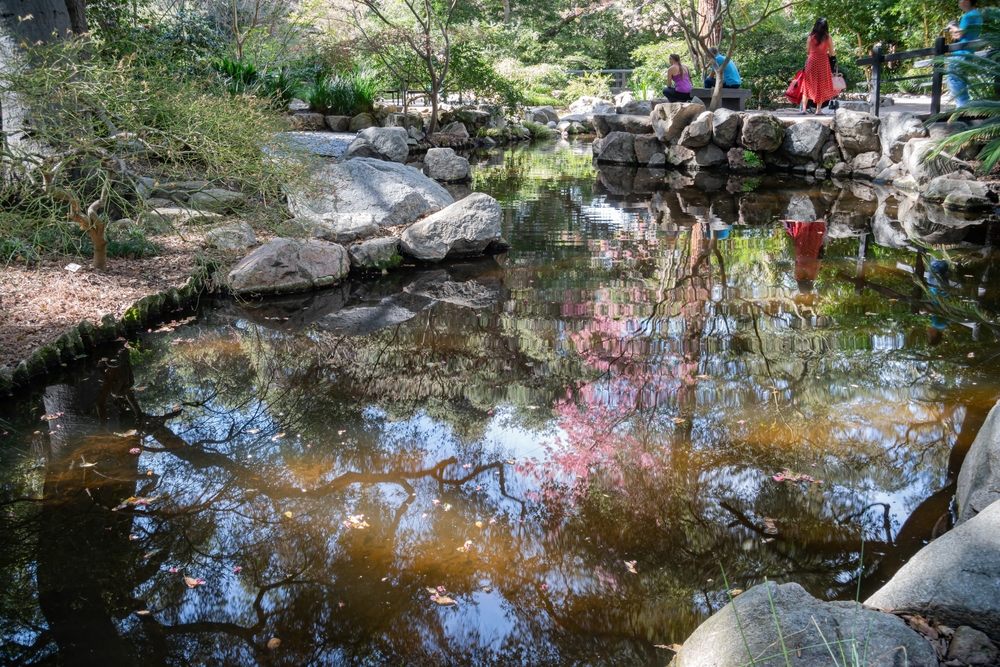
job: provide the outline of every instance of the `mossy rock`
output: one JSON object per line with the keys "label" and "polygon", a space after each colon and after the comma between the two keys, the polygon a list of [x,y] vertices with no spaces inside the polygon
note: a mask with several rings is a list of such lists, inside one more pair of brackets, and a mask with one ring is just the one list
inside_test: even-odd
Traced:
{"label": "mossy rock", "polygon": [[118,336],[118,324],[112,315],[108,314],[103,316],[101,323],[97,328],[95,338],[98,342],[103,343],[114,341]]}
{"label": "mossy rock", "polygon": [[[68,331],[55,340],[55,344],[58,350],[59,354],[60,363],[66,363],[75,359],[78,353],[75,348],[73,340]],[[81,344],[81,352],[82,350],[82,342]]]}
{"label": "mossy rock", "polygon": [[176,287],[170,287],[165,294],[164,304],[164,308],[171,311],[179,310],[185,305],[181,297],[180,292]]}
{"label": "mossy rock", "polygon": [[[60,349],[54,344],[47,344],[36,351],[29,360],[29,371],[34,375],[47,372],[48,368],[56,366],[61,363],[60,358]],[[34,366],[31,362],[34,361]]]}
{"label": "mossy rock", "polygon": [[22,386],[27,384],[30,379],[30,375],[26,361],[22,360],[13,371],[12,376],[12,380],[15,385]]}
{"label": "mossy rock", "polygon": [[8,392],[14,387],[13,372],[9,367],[2,367],[0,370],[0,391],[4,392]]}
{"label": "mossy rock", "polygon": [[126,311],[123,319],[126,327],[139,327],[146,321],[148,313],[148,305],[145,299],[141,299],[137,301]]}
{"label": "mossy rock", "polygon": [[77,326],[77,330],[82,341],[84,348],[92,348],[97,342],[96,338],[97,334],[96,328],[88,320],[84,320]]}

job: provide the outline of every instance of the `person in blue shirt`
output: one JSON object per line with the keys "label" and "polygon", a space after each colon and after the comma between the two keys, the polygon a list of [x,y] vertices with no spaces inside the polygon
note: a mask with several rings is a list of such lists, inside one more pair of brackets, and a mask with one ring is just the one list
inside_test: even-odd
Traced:
{"label": "person in blue shirt", "polygon": [[[959,7],[963,14],[959,22],[949,24],[949,31],[957,43],[970,42],[979,39],[982,26],[982,15],[976,7],[978,0],[959,0]],[[949,67],[950,72],[947,76],[947,83],[957,108],[965,106],[970,100],[966,84],[955,72],[956,62]],[[964,49],[953,52],[953,58],[960,62],[963,56],[972,52]]]}
{"label": "person in blue shirt", "polygon": [[[723,70],[723,88],[740,88],[742,83],[737,67],[732,59]],[[717,63],[712,68],[714,76],[710,76],[704,80],[704,88],[715,88],[717,73],[725,60],[725,56],[719,52],[717,48],[713,47],[709,50]]]}

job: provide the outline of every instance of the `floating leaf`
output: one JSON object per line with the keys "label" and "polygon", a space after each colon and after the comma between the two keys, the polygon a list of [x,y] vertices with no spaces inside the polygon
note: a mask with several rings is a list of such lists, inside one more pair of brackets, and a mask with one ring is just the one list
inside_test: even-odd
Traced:
{"label": "floating leaf", "polygon": [[433,595],[429,598],[439,605],[444,606],[449,606],[458,605],[457,601],[445,595]]}
{"label": "floating leaf", "polygon": [[184,576],[183,578],[184,582],[189,589],[194,589],[198,587],[207,583],[204,579],[200,578],[195,578]]}
{"label": "floating leaf", "polygon": [[43,421],[49,421],[53,420],[58,419],[60,415],[54,414],[45,414],[41,416],[40,420]]}
{"label": "floating leaf", "polygon": [[442,506],[445,512],[450,511],[451,508],[452,510],[452,505],[449,503],[444,503]]}
{"label": "floating leaf", "polygon": [[178,573],[178,571],[179,571],[177,567],[173,567],[169,568],[168,572],[173,573]]}
{"label": "floating leaf", "polygon": [[281,640],[275,637],[269,640],[266,645],[268,649],[277,649],[281,644]]}
{"label": "floating leaf", "polygon": [[734,597],[739,595],[743,593],[743,589],[734,588],[729,591],[729,594]]}
{"label": "floating leaf", "polygon": [[241,566],[235,566],[233,569],[233,573],[237,575],[240,571],[241,573],[242,567]]}
{"label": "floating leaf", "polygon": [[129,454],[133,455],[137,455],[141,454],[141,449],[139,448],[133,448],[129,449]]}
{"label": "floating leaf", "polygon": [[476,521],[475,525],[476,525],[477,528],[483,528],[484,525],[482,521]]}
{"label": "floating leaf", "polygon": [[634,561],[624,561],[626,568],[630,573],[637,574],[637,571],[635,567],[637,561],[633,560]]}
{"label": "floating leaf", "polygon": [[472,541],[470,540],[466,540],[462,547],[457,547],[457,551],[461,552],[465,552],[469,550],[470,549],[472,545]]}
{"label": "floating leaf", "polygon": [[260,429],[258,428],[253,428],[255,429],[250,429],[246,432],[249,434],[256,434],[260,432]]}
{"label": "floating leaf", "polygon": [[116,436],[125,438],[134,436],[138,434],[138,430],[132,429],[122,433],[115,432]]}
{"label": "floating leaf", "polygon": [[369,527],[369,523],[364,520],[364,514],[359,514],[357,515],[351,515],[341,523],[348,529],[363,529]]}
{"label": "floating leaf", "polygon": [[778,534],[778,530],[775,523],[775,520],[767,517],[763,519],[765,526],[764,534],[773,535]]}
{"label": "floating leaf", "polygon": [[282,439],[286,434],[283,432],[276,435],[271,438],[272,441],[276,441]]}
{"label": "floating leaf", "polygon": [[438,591],[433,588],[427,587],[424,589],[432,595],[436,595]]}
{"label": "floating leaf", "polygon": [[285,517],[290,518],[292,518],[293,515],[291,511],[286,511],[283,513]]}
{"label": "floating leaf", "polygon": [[789,470],[785,470],[771,477],[777,482],[788,481],[794,483],[811,483],[822,484],[823,482],[808,475],[794,472]]}
{"label": "floating leaf", "polygon": [[152,613],[148,610],[139,610],[135,612],[136,615],[141,616],[147,616],[151,614]]}

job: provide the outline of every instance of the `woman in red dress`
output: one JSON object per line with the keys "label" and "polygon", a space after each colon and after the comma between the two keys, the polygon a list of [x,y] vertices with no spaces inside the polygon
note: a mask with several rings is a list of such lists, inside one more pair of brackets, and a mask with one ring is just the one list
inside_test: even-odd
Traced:
{"label": "woman in red dress", "polygon": [[807,103],[811,99],[816,105],[816,115],[820,114],[824,103],[834,98],[837,93],[833,86],[830,58],[835,55],[833,42],[828,29],[828,21],[824,18],[818,18],[808,39],[808,57],[804,72],[803,91],[800,114],[806,114]]}

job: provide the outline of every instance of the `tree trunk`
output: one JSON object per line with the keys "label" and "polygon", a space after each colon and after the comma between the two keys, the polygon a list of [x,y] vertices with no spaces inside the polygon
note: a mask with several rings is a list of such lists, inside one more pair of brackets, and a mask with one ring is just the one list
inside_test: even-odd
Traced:
{"label": "tree trunk", "polygon": [[510,21],[511,15],[511,9],[510,0],[502,0],[503,9],[504,15],[503,13],[504,18],[503,19],[504,25],[508,25]]}
{"label": "tree trunk", "polygon": [[[66,0],[0,0],[0,29],[6,29],[19,38],[29,43],[50,41],[54,36],[62,37],[74,29]],[[31,16],[30,20],[19,20],[19,17]],[[82,6],[83,0],[76,0]]]}
{"label": "tree trunk", "polygon": [[435,133],[437,130],[437,123],[439,100],[439,89],[436,81],[432,83],[431,98],[431,117],[428,131],[428,135]]}
{"label": "tree trunk", "polygon": [[105,235],[104,223],[88,229],[88,233],[94,245],[93,268],[104,272],[107,268],[107,241]]}
{"label": "tree trunk", "polygon": [[721,41],[721,21],[716,21],[720,7],[720,0],[698,0],[698,7],[699,20],[698,27],[698,34],[709,44],[717,46]]}

